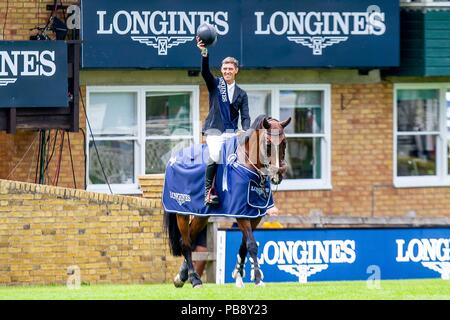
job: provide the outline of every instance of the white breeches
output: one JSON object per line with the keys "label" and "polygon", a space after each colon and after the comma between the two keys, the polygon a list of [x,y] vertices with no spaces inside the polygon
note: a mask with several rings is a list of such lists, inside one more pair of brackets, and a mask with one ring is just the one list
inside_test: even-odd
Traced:
{"label": "white breeches", "polygon": [[227,139],[232,137],[236,135],[235,133],[224,133],[221,135],[207,135],[206,138],[206,142],[208,146],[210,159],[216,163],[219,163],[221,154],[221,150],[224,143]]}

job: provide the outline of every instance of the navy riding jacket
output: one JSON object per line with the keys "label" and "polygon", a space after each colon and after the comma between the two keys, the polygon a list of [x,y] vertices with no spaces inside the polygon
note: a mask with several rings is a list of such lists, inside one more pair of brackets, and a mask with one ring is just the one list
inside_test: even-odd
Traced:
{"label": "navy riding jacket", "polygon": [[219,78],[214,77],[209,68],[209,58],[208,57],[202,57],[202,64],[201,73],[206,83],[209,93],[209,112],[204,125],[202,132],[205,135],[222,133],[231,129],[236,130],[240,113],[241,119],[241,125],[243,130],[248,130],[250,126],[250,120],[248,104],[248,98],[247,93],[236,84],[233,97],[232,98],[230,106],[230,117],[233,128],[226,128],[222,120],[220,109],[220,102],[219,104],[220,94],[217,84]]}

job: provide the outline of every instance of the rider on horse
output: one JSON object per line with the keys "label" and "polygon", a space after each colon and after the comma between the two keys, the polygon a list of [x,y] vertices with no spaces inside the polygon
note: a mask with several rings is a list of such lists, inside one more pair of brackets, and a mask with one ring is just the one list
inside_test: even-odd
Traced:
{"label": "rider on horse", "polygon": [[223,144],[227,138],[234,136],[237,130],[238,118],[240,113],[241,119],[241,124],[244,131],[249,129],[250,125],[250,118],[249,114],[247,93],[236,85],[235,78],[238,71],[238,61],[234,58],[228,57],[223,60],[221,68],[222,76],[218,78],[213,76],[209,68],[209,61],[208,52],[202,41],[197,36],[197,47],[201,50],[202,60],[202,65],[201,72],[208,88],[210,109],[202,132],[206,137],[206,141],[209,151],[209,157],[205,175],[205,196],[204,201],[205,205],[216,205],[220,203],[217,195],[212,193],[213,186],[221,151]]}

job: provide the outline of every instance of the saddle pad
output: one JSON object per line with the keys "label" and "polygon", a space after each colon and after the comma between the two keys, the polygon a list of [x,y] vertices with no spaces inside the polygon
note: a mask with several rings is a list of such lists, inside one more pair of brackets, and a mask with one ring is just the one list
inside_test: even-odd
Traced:
{"label": "saddle pad", "polygon": [[265,191],[262,190],[259,175],[237,162],[237,157],[232,155],[236,152],[237,141],[235,137],[225,143],[222,150],[222,163],[218,165],[215,181],[215,190],[219,197],[220,204],[216,206],[204,206],[204,196],[206,163],[209,156],[207,144],[194,145],[174,153],[167,164],[166,169],[162,200],[165,211],[174,213],[191,215],[220,216],[253,218],[264,216],[268,208],[273,207],[273,200],[269,182],[265,181]]}

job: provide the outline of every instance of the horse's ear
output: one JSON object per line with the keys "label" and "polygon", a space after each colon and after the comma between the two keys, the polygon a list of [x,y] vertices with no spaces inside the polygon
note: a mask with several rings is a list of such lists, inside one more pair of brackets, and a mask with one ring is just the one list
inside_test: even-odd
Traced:
{"label": "horse's ear", "polygon": [[267,118],[264,118],[263,121],[263,127],[266,129],[270,129],[270,127],[271,127],[269,122]]}
{"label": "horse's ear", "polygon": [[284,121],[280,122],[280,124],[284,129],[291,121],[291,117],[290,117]]}

